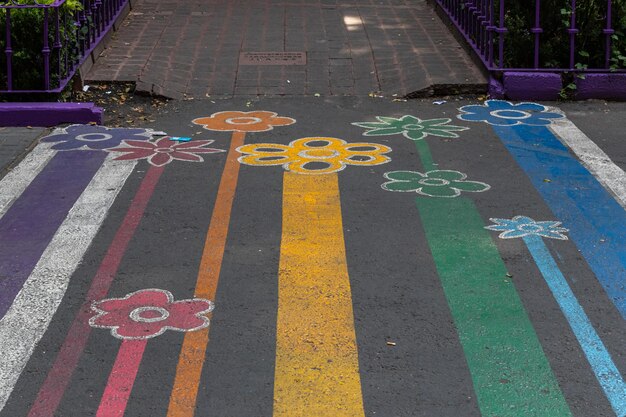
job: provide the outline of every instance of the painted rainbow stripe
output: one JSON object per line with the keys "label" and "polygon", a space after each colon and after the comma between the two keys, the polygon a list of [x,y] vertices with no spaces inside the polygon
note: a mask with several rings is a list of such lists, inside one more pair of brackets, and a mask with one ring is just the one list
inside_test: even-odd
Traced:
{"label": "painted rainbow stripe", "polygon": [[327,416],[356,417],[364,415],[350,284],[348,275],[337,174],[307,175],[285,172],[283,194],[283,222],[279,274],[279,296],[273,415],[277,417],[310,417]]}
{"label": "painted rainbow stripe", "polygon": [[[395,126],[388,134],[402,134],[414,140],[425,173],[399,171],[388,173],[384,176],[392,181],[383,184],[383,190],[403,192],[416,192],[422,195],[416,199],[416,204],[445,294],[451,311],[468,364],[482,415],[569,417],[571,413],[517,292],[514,285],[506,277],[506,268],[494,243],[484,228],[484,223],[473,201],[458,195],[464,191],[482,192],[489,189],[488,184],[473,182],[468,187],[460,184],[465,181],[465,175],[456,171],[438,170],[427,142],[423,138],[429,135],[449,137],[456,134],[432,129],[432,122],[444,127],[451,119],[420,120],[422,128],[418,139],[407,136],[410,132],[403,129],[416,129],[415,125],[404,126],[401,122],[406,117],[399,119],[377,117],[382,121]],[[435,193],[439,187],[451,187],[455,192]],[[372,128],[379,123],[353,123],[361,127]],[[443,182],[436,174],[450,176]],[[451,180],[455,174],[458,185]]]}
{"label": "painted rainbow stripe", "polygon": [[531,254],[560,307],[585,354],[599,383],[604,391],[611,405],[617,416],[626,416],[626,384],[604,344],[598,335],[582,307],[579,303],[541,237],[534,235],[522,237]]}
{"label": "painted rainbow stripe", "polygon": [[[67,215],[4,316],[0,321],[0,345],[4,348],[3,359],[0,363],[0,410],[4,407],[21,373],[39,341],[45,332],[63,298],[71,277],[103,222],[110,207],[135,166],[134,162],[118,162],[107,159],[91,180]],[[33,152],[33,157],[25,160],[25,167],[20,164],[13,172],[20,172],[34,165],[42,168],[51,157],[48,144],[37,146]]]}
{"label": "painted rainbow stripe", "polygon": [[481,412],[487,416],[514,416],[519,417],[532,415],[558,417],[572,416],[514,285],[506,278],[507,270],[473,202],[465,198],[459,197],[452,199],[417,198],[416,202],[427,238],[467,360]]}
{"label": "painted rainbow stripe", "polygon": [[22,286],[31,273],[68,213],[102,165],[107,155],[101,151],[69,151],[57,153],[34,179],[7,211],[0,220],[0,274],[3,278],[0,282],[0,318],[5,315]]}
{"label": "painted rainbow stripe", "polygon": [[556,216],[570,231],[570,235],[608,295],[622,316],[626,320],[626,288],[622,279],[626,276],[626,212],[587,169],[578,161],[547,127],[519,125],[514,127],[492,126],[495,131]]}
{"label": "painted rainbow stripe", "polygon": [[151,167],[147,172],[140,185],[123,220],[118,229],[95,275],[82,306],[73,321],[64,342],[59,351],[46,379],[40,389],[34,403],[29,412],[28,417],[47,417],[53,415],[58,407],[89,338],[92,330],[89,324],[89,319],[94,315],[91,306],[93,301],[105,298],[116,274],[126,249],[136,230],[159,180],[164,170],[164,167]]}

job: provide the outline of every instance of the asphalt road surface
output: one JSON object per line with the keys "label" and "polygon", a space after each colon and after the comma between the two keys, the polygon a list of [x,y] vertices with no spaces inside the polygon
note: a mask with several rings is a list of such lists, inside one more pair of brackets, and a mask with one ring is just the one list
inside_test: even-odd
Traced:
{"label": "asphalt road surface", "polygon": [[626,173],[626,147],[621,127],[626,106],[594,104],[563,107],[502,101],[396,102],[374,98],[298,98],[177,102],[146,128],[63,127],[47,136],[0,183],[0,416],[5,417],[194,417],[413,417],[583,417],[626,416]]}

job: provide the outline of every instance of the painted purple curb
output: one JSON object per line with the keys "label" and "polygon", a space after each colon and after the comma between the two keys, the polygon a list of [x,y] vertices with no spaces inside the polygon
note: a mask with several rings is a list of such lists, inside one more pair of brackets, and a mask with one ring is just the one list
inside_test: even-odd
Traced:
{"label": "painted purple curb", "polygon": [[495,99],[505,99],[506,97],[504,87],[501,82],[496,79],[492,77],[490,77],[489,85],[488,90],[490,98]]}
{"label": "painted purple curb", "polygon": [[503,72],[503,85],[507,98],[514,100],[557,100],[562,87],[561,73],[543,73],[521,72]]}
{"label": "painted purple curb", "polygon": [[576,99],[605,99],[626,100],[626,74],[585,74],[584,79],[576,78],[575,82],[577,86]]}
{"label": "painted purple curb", "polygon": [[105,151],[87,151],[81,150],[60,152],[56,154],[0,220],[0,319],[4,316],[23,285],[70,210],[101,166],[107,155]]}
{"label": "painted purple curb", "polygon": [[30,126],[39,127],[47,127],[54,126],[65,123],[85,124],[92,123],[102,124],[103,109],[97,106],[93,103],[44,103],[0,103],[0,126],[5,127]]}

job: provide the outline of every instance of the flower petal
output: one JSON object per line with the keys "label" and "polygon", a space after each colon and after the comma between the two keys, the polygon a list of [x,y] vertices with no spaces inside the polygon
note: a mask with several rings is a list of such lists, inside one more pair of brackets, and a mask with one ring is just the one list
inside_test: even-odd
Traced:
{"label": "flower petal", "polygon": [[451,122],[453,120],[449,118],[440,118],[438,119],[431,119],[423,120],[422,119],[421,124],[426,127],[437,126],[446,125],[446,124]]}
{"label": "flower petal", "polygon": [[149,163],[157,167],[163,166],[171,162],[172,158],[170,154],[164,153],[156,153],[151,157],[149,159]]}
{"label": "flower petal", "polygon": [[455,181],[464,180],[467,176],[467,175],[458,171],[452,170],[434,170],[424,173],[428,178],[432,178],[441,179],[449,181]]}
{"label": "flower petal", "polygon": [[196,148],[204,147],[205,146],[211,144],[215,142],[214,140],[191,140],[193,141],[176,143],[173,147],[175,149]]}
{"label": "flower petal", "polygon": [[393,126],[398,124],[402,124],[402,121],[403,120],[390,117],[380,116],[376,116],[376,119],[388,125]]}
{"label": "flower petal", "polygon": [[381,186],[384,190],[396,192],[414,192],[418,190],[421,186],[421,185],[411,181],[397,181],[393,180],[382,184]]}
{"label": "flower petal", "polygon": [[390,135],[399,134],[403,133],[403,130],[399,128],[395,127],[389,127],[385,128],[382,128],[370,130],[363,133],[363,136],[383,136]]}
{"label": "flower petal", "polygon": [[387,179],[397,181],[418,181],[426,177],[425,175],[419,172],[409,171],[392,171],[384,174],[384,177]]}
{"label": "flower petal", "polygon": [[202,157],[188,152],[176,151],[169,154],[172,158],[178,160],[196,162],[202,162],[203,158]]}
{"label": "flower petal", "polygon": [[428,132],[427,132],[423,130],[408,130],[403,132],[403,135],[407,138],[413,140],[420,140],[424,138],[428,135]]}
{"label": "flower petal", "polygon": [[422,189],[417,190],[418,193],[426,196],[433,197],[442,197],[449,198],[456,197],[460,195],[460,191],[454,188],[447,186],[431,186],[427,185],[420,188]]}
{"label": "flower petal", "polygon": [[480,182],[474,181],[454,181],[451,186],[459,190],[467,192],[483,192],[488,190],[491,188],[488,184]]}
{"label": "flower petal", "polygon": [[355,122],[351,124],[353,125],[368,129],[375,129],[388,127],[389,125],[388,123],[380,122]]}

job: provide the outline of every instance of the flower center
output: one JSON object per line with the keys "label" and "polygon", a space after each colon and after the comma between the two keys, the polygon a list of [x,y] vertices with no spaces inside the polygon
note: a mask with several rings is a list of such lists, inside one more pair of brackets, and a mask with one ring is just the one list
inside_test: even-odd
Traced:
{"label": "flower center", "polygon": [[534,233],[542,231],[542,227],[538,225],[534,224],[523,224],[518,227],[518,229],[527,232]]}
{"label": "flower center", "polygon": [[418,184],[429,186],[444,186],[450,184],[450,181],[444,179],[432,178],[426,178],[419,180]]}
{"label": "flower center", "polygon": [[174,152],[174,149],[168,148],[157,148],[156,147],[155,152],[160,153],[170,153]]}
{"label": "flower center", "polygon": [[402,129],[407,130],[423,130],[423,126],[418,124],[407,124],[402,126]]}
{"label": "flower center", "polygon": [[339,152],[331,149],[309,149],[299,153],[299,156],[308,159],[326,159],[334,157],[339,155]]}
{"label": "flower center", "polygon": [[230,118],[226,119],[226,123],[230,124],[241,125],[248,125],[262,122],[262,119],[255,117],[233,117],[235,118]]}
{"label": "flower center", "polygon": [[76,136],[76,140],[80,141],[91,142],[105,141],[111,139],[113,136],[109,134],[101,133],[89,133],[87,134],[83,134]]}
{"label": "flower center", "polygon": [[146,306],[144,307],[139,307],[133,310],[129,315],[132,320],[136,322],[150,323],[162,321],[168,318],[170,314],[165,308],[159,307]]}
{"label": "flower center", "polygon": [[518,120],[525,119],[531,117],[531,114],[528,112],[517,110],[496,110],[496,111],[489,112],[492,116],[509,119],[520,119]]}

